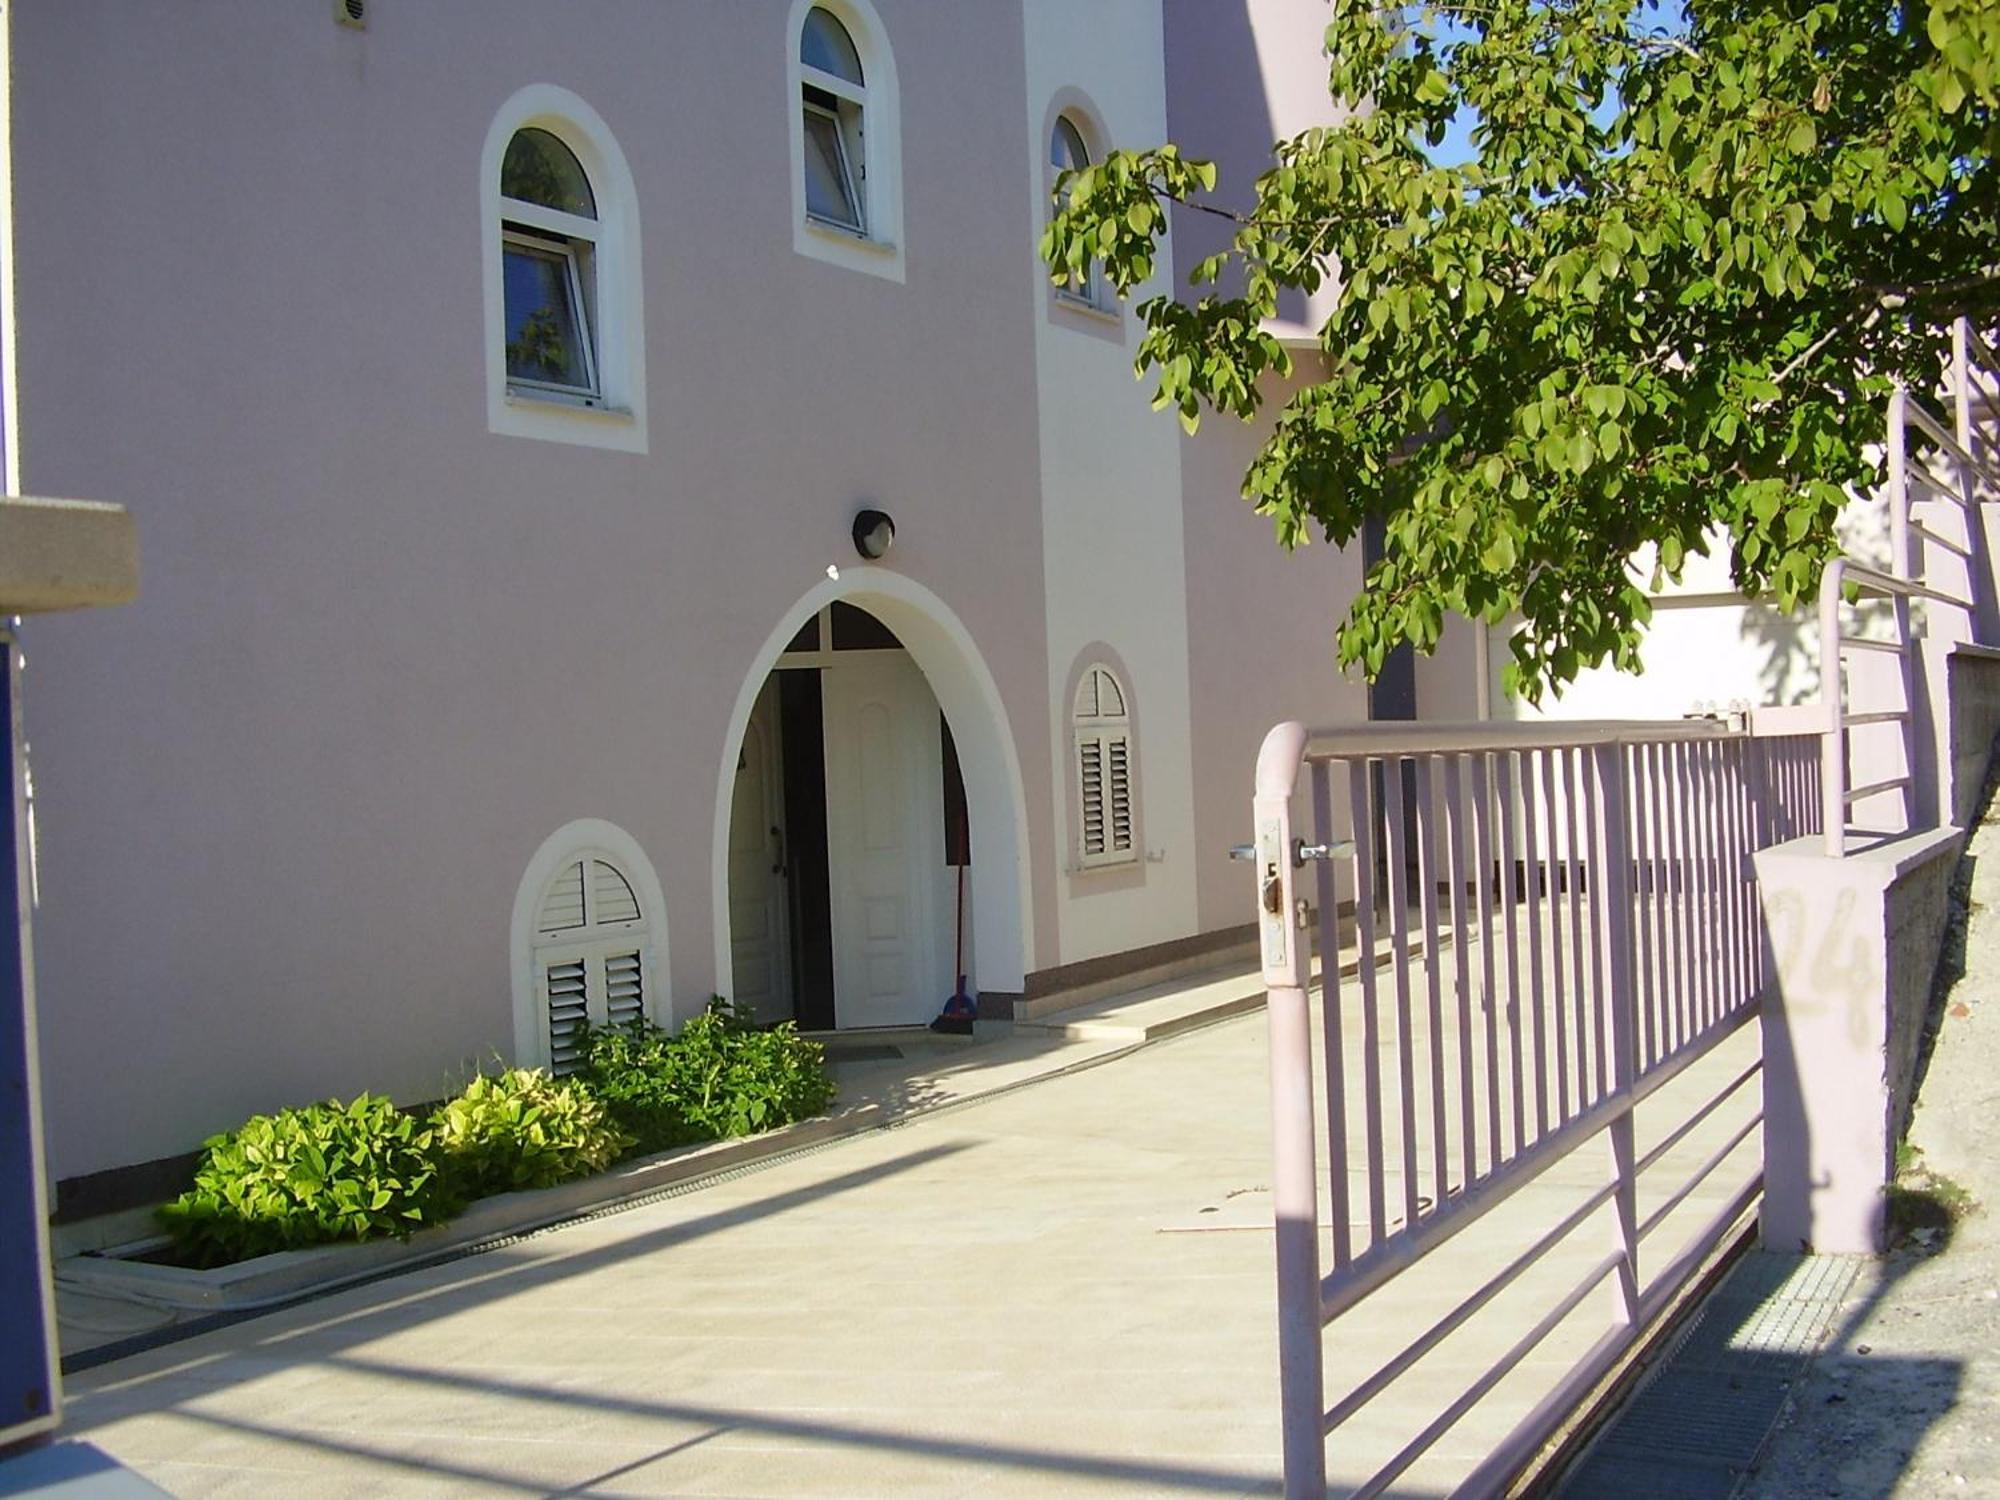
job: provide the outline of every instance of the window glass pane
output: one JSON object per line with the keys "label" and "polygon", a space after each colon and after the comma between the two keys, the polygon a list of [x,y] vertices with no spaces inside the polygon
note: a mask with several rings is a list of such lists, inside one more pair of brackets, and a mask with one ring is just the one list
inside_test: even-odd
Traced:
{"label": "window glass pane", "polygon": [[573,298],[568,254],[507,243],[503,250],[507,373],[509,377],[588,390],[588,378]]}
{"label": "window glass pane", "polygon": [[807,16],[801,36],[800,58],[804,64],[859,86],[865,82],[857,51],[846,28],[828,11],[815,7]]}
{"label": "window glass pane", "polygon": [[804,112],[805,138],[804,142],[806,201],[809,216],[859,230],[863,225],[852,187],[842,132],[834,116],[809,107]]}
{"label": "window glass pane", "polygon": [[809,618],[785,648],[787,652],[809,652],[818,650],[820,641],[819,616],[816,614]]}
{"label": "window glass pane", "polygon": [[901,643],[887,625],[867,611],[843,601],[836,601],[831,605],[832,649],[836,651],[874,649],[901,649]]}
{"label": "window glass pane", "polygon": [[504,196],[588,218],[596,219],[594,197],[586,174],[571,150],[552,134],[533,127],[516,132],[503,159],[501,190]]}
{"label": "window glass pane", "polygon": [[1053,132],[1051,146],[1051,161],[1059,169],[1080,169],[1090,164],[1089,152],[1077,128],[1067,116],[1060,116],[1057,121]]}

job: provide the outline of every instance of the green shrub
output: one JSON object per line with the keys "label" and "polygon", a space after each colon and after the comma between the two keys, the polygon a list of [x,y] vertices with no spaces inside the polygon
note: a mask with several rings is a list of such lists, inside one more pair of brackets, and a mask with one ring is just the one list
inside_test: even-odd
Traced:
{"label": "green shrub", "polygon": [[457,1207],[436,1168],[432,1134],[385,1097],[364,1094],[345,1106],[335,1101],[253,1117],[236,1130],[206,1140],[193,1187],[158,1212],[179,1258],[190,1265],[210,1266],[313,1244],[391,1234],[401,1237],[444,1218]]}
{"label": "green shrub", "polygon": [[633,1140],[610,1121],[604,1104],[579,1081],[555,1079],[542,1070],[515,1068],[494,1077],[476,1076],[463,1092],[439,1107],[429,1120],[442,1169],[453,1194],[468,1199],[510,1191],[545,1187],[602,1171],[615,1162]]}
{"label": "green shrub", "polygon": [[579,1076],[604,1103],[618,1127],[634,1139],[638,1151],[649,1152],[698,1141],[745,1135],[806,1118],[823,1110],[836,1092],[818,1044],[799,1036],[792,1022],[761,1029],[719,996],[675,1036],[641,1019],[625,1026],[587,1031],[582,1040],[585,1063]]}

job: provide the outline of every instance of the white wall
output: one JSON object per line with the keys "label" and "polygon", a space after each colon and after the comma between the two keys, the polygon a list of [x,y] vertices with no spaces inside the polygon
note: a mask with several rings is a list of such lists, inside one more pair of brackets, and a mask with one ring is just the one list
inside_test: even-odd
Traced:
{"label": "white wall", "polygon": [[[1059,962],[1070,962],[1184,935],[1196,929],[1187,629],[1179,454],[1169,419],[1154,412],[1131,367],[1141,327],[1130,308],[1154,289],[1149,287],[1105,318],[1055,303],[1045,277],[1036,278],[1033,313],[1040,434],[1051,765],[1057,837],[1052,840]],[[1160,0],[1102,0],[1082,28],[1071,0],[1025,0],[1027,171],[1036,202],[1047,200],[1050,125],[1060,104],[1080,104],[1112,147],[1145,147],[1166,140],[1165,67]],[[1137,721],[1140,831],[1148,856],[1134,866],[1076,872],[1074,814],[1064,793],[1071,775],[1068,688],[1079,652],[1099,641],[1111,647],[1128,670]]]}

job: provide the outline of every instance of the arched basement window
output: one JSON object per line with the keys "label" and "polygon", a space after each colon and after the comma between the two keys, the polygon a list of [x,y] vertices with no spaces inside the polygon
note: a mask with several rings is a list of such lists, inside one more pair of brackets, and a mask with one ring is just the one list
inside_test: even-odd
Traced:
{"label": "arched basement window", "polygon": [[578,1032],[584,1020],[597,1027],[628,1024],[648,1013],[646,962],[649,926],[631,878],[603,851],[591,851],[562,863],[540,899],[532,944],[537,996],[544,1021],[547,1064],[559,1075],[579,1066]]}

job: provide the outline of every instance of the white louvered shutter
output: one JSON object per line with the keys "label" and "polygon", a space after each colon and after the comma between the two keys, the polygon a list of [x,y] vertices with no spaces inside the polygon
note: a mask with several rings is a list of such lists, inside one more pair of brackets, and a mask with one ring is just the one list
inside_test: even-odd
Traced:
{"label": "white louvered shutter", "polygon": [[630,885],[616,868],[603,860],[592,859],[591,863],[593,904],[591,924],[595,926],[638,921],[640,916],[639,905]]}
{"label": "white louvered shutter", "polygon": [[553,882],[541,908],[537,929],[540,934],[553,934],[583,927],[586,921],[584,899],[584,862],[580,859],[567,864]]}
{"label": "white louvered shutter", "polygon": [[535,955],[538,989],[545,1016],[549,1066],[557,1075],[573,1071],[582,1062],[576,1034],[584,1021],[594,1026],[627,1024],[647,1014],[647,937],[644,914],[630,881],[614,862],[598,855],[585,855],[564,864],[550,884],[537,917]]}
{"label": "white louvered shutter", "polygon": [[1101,740],[1093,735],[1079,740],[1079,782],[1082,829],[1082,853],[1086,859],[1103,856],[1107,848],[1106,827],[1106,796],[1103,745]]}
{"label": "white louvered shutter", "polygon": [[542,965],[551,1070],[559,1075],[572,1071],[579,1061],[576,1033],[589,1012],[590,962],[584,955],[567,955],[546,957]]}
{"label": "white louvered shutter", "polygon": [[1072,706],[1078,812],[1078,854],[1081,865],[1090,866],[1126,862],[1136,858],[1136,830],[1134,772],[1129,717],[1123,687],[1109,670],[1095,665],[1083,674]]}
{"label": "white louvered shutter", "polygon": [[1123,732],[1106,738],[1104,749],[1107,772],[1107,853],[1128,855],[1133,852],[1133,814],[1129,739]]}
{"label": "white louvered shutter", "polygon": [[609,953],[604,959],[606,1006],[605,1020],[612,1026],[628,1025],[645,1014],[645,1005],[642,952],[635,951]]}

